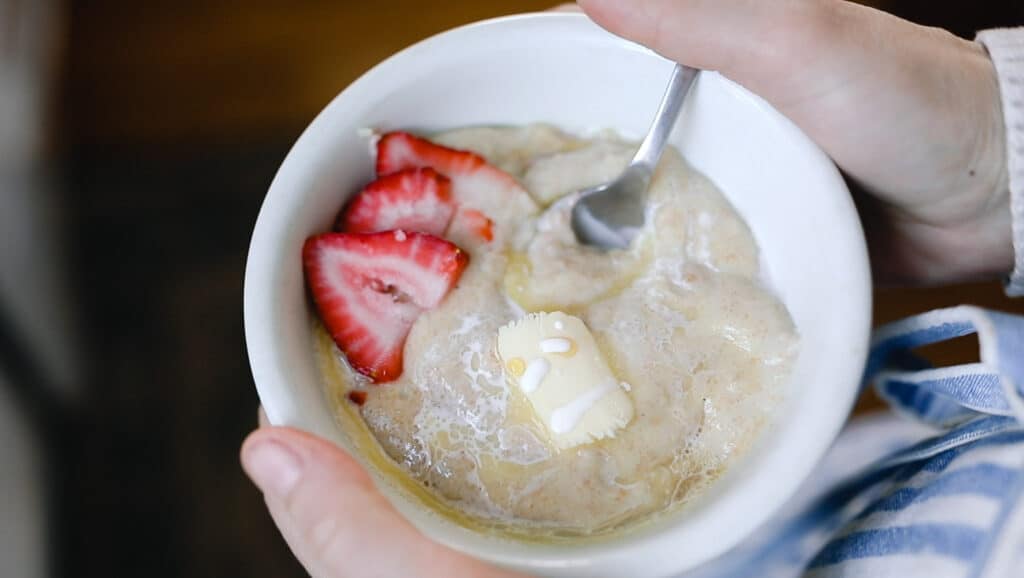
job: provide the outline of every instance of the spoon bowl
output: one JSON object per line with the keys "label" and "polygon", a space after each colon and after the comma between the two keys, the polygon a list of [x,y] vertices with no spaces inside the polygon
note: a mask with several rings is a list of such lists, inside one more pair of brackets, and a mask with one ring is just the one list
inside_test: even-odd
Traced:
{"label": "spoon bowl", "polygon": [[583,190],[578,195],[571,214],[571,224],[578,241],[584,244],[608,250],[613,249],[627,249],[643,227],[645,220],[645,200],[651,177],[651,173],[631,164],[622,174],[613,181]]}
{"label": "spoon bowl", "polygon": [[627,249],[644,225],[647,193],[651,178],[682,108],[683,103],[699,72],[692,68],[677,64],[673,68],[664,96],[647,135],[633,159],[621,175],[611,182],[586,189],[573,197],[577,199],[572,210],[571,224],[577,240],[582,244],[606,250]]}

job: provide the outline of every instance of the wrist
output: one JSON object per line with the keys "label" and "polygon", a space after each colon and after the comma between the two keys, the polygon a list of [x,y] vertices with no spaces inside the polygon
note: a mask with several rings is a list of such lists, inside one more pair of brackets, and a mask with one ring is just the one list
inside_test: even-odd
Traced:
{"label": "wrist", "polygon": [[[936,158],[946,158],[937,167],[939,172],[919,177],[943,184],[939,189],[910,201],[902,195],[898,203],[882,198],[869,217],[869,235],[878,247],[872,258],[879,267],[878,277],[892,281],[931,284],[971,281],[1005,277],[1013,269],[1014,258],[1006,128],[996,68],[982,45],[961,40],[948,35],[943,41],[957,48],[946,53],[950,60],[947,69],[955,71],[953,89],[940,99],[947,99],[945,107],[932,111],[931,117],[957,126],[952,130],[942,129],[947,138],[934,138],[927,144]],[[948,150],[956,150],[958,154],[947,155]]]}

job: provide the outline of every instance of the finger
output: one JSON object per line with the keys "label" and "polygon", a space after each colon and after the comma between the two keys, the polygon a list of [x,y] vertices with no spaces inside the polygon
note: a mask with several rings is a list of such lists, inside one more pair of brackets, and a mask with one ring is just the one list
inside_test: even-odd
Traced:
{"label": "finger", "polygon": [[909,24],[883,12],[851,2],[836,0],[639,0],[628,2],[613,0],[580,0],[579,5],[596,22],[614,33],[649,47],[675,61],[701,69],[718,71],[763,97],[784,112],[820,95],[840,92],[855,78],[877,68],[878,44],[889,43],[900,44],[914,30],[908,30]]}
{"label": "finger", "polygon": [[430,541],[404,519],[376,489],[368,475],[352,458],[330,443],[290,428],[271,427],[257,430],[244,443],[241,454],[243,467],[264,494],[269,508],[282,533],[298,558],[312,575],[327,578],[354,576],[412,576],[437,577],[463,575],[487,577],[508,577],[513,575],[496,569]]}
{"label": "finger", "polygon": [[797,33],[817,28],[834,2],[811,0],[641,0],[630,2],[615,0],[579,0],[579,6],[595,21],[612,32],[645,45],[672,59],[698,68],[723,71],[728,74],[756,68],[767,59],[775,60]]}
{"label": "finger", "polygon": [[556,12],[580,12],[581,10],[576,3],[564,3],[551,8],[547,11]]}

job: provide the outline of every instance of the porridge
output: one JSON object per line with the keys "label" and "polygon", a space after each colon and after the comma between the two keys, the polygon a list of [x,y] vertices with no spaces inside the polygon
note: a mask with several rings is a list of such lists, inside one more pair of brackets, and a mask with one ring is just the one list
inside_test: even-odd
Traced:
{"label": "porridge", "polygon": [[341,415],[356,414],[385,456],[389,468],[415,482],[431,499],[479,525],[569,536],[602,534],[693,501],[751,446],[772,419],[781,400],[799,341],[786,309],[763,283],[757,246],[747,225],[710,181],[689,167],[676,150],[668,148],[651,183],[646,226],[629,250],[604,252],[577,244],[569,224],[572,192],[613,179],[628,163],[637,146],[608,132],[581,139],[542,124],[528,127],[458,129],[425,140],[403,133],[384,134],[376,146],[379,179],[354,198],[340,215],[336,232],[310,238],[304,252],[307,281],[324,323],[315,329],[322,369]]}

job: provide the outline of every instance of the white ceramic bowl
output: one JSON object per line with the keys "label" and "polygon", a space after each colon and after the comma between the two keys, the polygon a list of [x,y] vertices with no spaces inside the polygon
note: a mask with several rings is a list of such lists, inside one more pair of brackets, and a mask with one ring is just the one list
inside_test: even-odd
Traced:
{"label": "white ceramic bowl", "polygon": [[[705,73],[693,90],[671,140],[696,168],[716,182],[747,221],[761,247],[769,279],[789,309],[802,337],[802,348],[791,379],[793,395],[777,427],[763,438],[756,451],[726,474],[697,506],[605,543],[556,546],[520,543],[482,535],[441,519],[382,480],[377,482],[407,517],[434,539],[484,559],[535,573],[554,576],[664,576],[692,568],[735,545],[780,508],[812,470],[839,431],[855,398],[866,352],[870,314],[870,278],[862,231],[847,189],[833,164],[809,139],[765,102],[715,73]],[[372,177],[372,161],[359,128],[433,130],[471,125],[548,122],[574,132],[610,127],[628,136],[643,136],[658,102],[672,64],[652,52],[608,34],[580,14],[534,14],[492,20],[455,29],[412,46],[376,66],[334,99],[304,132],[279,169],[260,212],[251,243],[245,281],[245,325],[250,362],[261,401],[272,423],[296,426],[350,447],[326,400],[313,355],[311,316],[304,291],[300,252],[305,237],[328,229],[347,192],[356,191]]]}

